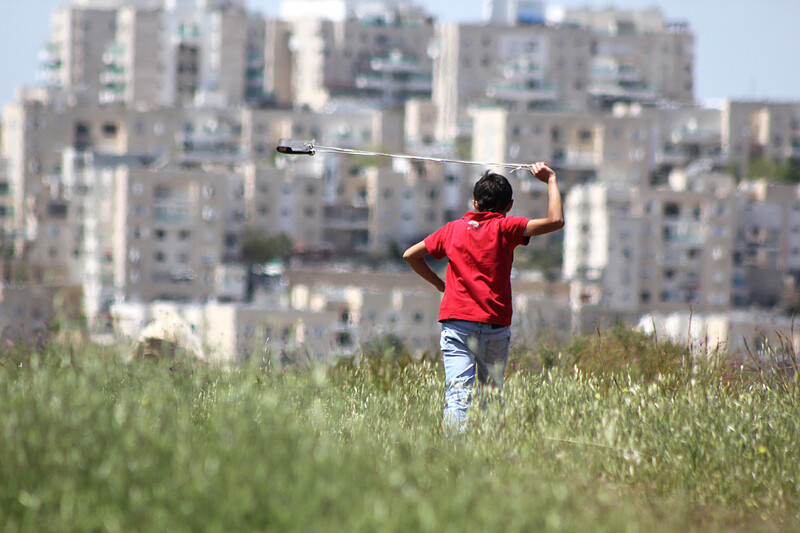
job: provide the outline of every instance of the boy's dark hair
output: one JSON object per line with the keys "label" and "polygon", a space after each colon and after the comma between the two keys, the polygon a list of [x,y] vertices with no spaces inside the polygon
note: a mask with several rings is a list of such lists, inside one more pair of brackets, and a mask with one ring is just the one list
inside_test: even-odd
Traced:
{"label": "boy's dark hair", "polygon": [[512,201],[513,193],[512,187],[508,181],[504,176],[487,170],[475,184],[473,192],[473,197],[477,204],[478,211],[483,212],[489,212],[504,213],[507,206]]}

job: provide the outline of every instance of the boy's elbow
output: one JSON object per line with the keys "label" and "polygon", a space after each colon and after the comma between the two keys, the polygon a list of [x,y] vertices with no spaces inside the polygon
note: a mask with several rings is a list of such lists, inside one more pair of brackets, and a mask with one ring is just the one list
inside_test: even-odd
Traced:
{"label": "boy's elbow", "polygon": [[548,224],[547,231],[548,233],[557,231],[563,228],[565,224],[564,221],[563,216],[555,217],[551,218]]}
{"label": "boy's elbow", "polygon": [[411,263],[416,260],[425,256],[428,252],[424,242],[420,242],[410,247],[404,252],[402,257],[406,262]]}

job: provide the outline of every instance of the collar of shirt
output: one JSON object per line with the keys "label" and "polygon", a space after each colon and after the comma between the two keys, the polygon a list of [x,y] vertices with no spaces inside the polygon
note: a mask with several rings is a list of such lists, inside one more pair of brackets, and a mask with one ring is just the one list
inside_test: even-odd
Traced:
{"label": "collar of shirt", "polygon": [[467,221],[471,221],[473,220],[478,222],[495,218],[504,218],[506,214],[491,212],[481,212],[469,211],[461,218]]}

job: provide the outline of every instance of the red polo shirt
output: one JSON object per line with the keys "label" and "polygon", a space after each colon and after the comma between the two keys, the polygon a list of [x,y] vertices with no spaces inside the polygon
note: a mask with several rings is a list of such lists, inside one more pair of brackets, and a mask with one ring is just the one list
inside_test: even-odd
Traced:
{"label": "red polo shirt", "polygon": [[523,236],[529,218],[489,212],[467,212],[462,219],[450,222],[424,239],[427,250],[434,258],[441,259],[447,256],[449,261],[445,281],[445,289],[440,308],[439,320],[458,319],[510,326],[512,317],[512,298],[510,278],[514,248],[529,243],[529,237]]}

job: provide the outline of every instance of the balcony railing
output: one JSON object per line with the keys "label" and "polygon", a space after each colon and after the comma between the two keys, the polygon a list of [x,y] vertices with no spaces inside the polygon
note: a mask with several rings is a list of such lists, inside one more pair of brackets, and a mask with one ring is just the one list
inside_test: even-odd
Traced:
{"label": "balcony railing", "polygon": [[548,85],[534,86],[529,86],[525,84],[493,84],[488,87],[486,92],[488,97],[499,100],[522,101],[546,101],[550,102],[558,100],[558,91],[557,87]]}

